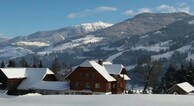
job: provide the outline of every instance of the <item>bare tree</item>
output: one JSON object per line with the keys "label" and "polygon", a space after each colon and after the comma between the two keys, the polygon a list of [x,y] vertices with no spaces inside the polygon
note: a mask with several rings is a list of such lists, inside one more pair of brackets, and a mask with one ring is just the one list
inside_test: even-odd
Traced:
{"label": "bare tree", "polygon": [[56,57],[54,60],[55,61],[53,61],[50,69],[55,73],[56,76],[57,74],[61,69],[61,65],[62,66],[60,62]]}
{"label": "bare tree", "polygon": [[146,63],[138,64],[135,69],[136,71],[142,75],[143,79],[144,87],[143,92],[144,94],[148,92],[147,91],[148,87],[150,87],[154,88],[157,84],[158,82],[159,84],[159,77],[158,79],[159,75],[159,72],[161,68],[161,64],[157,61],[153,61],[155,60],[147,62]]}

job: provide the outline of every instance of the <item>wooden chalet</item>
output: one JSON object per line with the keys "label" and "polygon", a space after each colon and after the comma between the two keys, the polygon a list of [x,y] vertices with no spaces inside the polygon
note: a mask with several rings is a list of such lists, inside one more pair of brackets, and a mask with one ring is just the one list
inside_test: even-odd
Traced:
{"label": "wooden chalet", "polygon": [[126,84],[126,80],[130,80],[131,79],[127,76],[127,72],[125,68],[120,64],[113,64],[109,62],[107,63],[100,61],[86,61],[80,65],[73,70],[66,78],[70,83],[70,89],[72,92],[84,94],[120,94],[125,92]]}
{"label": "wooden chalet", "polygon": [[65,82],[58,82],[53,72],[47,68],[0,68],[0,89],[3,90],[8,91],[8,94],[13,95],[20,95],[30,93],[50,94],[58,94],[63,92],[68,89],[69,89],[69,83]]}
{"label": "wooden chalet", "polygon": [[184,95],[192,93],[194,91],[194,87],[190,84],[187,82],[182,82],[184,83],[180,83],[175,85],[169,89],[167,91],[168,94],[180,94]]}

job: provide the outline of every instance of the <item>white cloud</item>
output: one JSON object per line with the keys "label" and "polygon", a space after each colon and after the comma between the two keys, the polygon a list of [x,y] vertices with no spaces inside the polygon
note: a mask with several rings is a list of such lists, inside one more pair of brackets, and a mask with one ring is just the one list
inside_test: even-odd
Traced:
{"label": "white cloud", "polygon": [[113,7],[103,6],[102,7],[98,7],[94,9],[98,12],[104,12],[113,11],[117,11],[117,8]]}
{"label": "white cloud", "polygon": [[178,11],[189,13],[193,13],[190,11],[190,7],[185,3],[180,3],[179,6]]}
{"label": "white cloud", "polygon": [[184,3],[175,4],[173,7],[172,5],[162,4],[156,7],[148,8],[141,8],[133,10],[134,9],[129,9],[124,12],[123,11],[123,15],[132,16],[142,13],[148,12],[149,13],[153,13],[151,12],[158,13],[168,13],[179,12],[183,12],[191,14],[194,14],[190,9],[189,5],[188,4],[183,2]]}
{"label": "white cloud", "polygon": [[80,12],[76,13],[71,13],[67,15],[67,18],[73,19],[74,18],[82,18],[87,16],[93,11],[91,10],[87,9],[89,10],[84,10]]}
{"label": "white cloud", "polygon": [[130,16],[134,15],[134,11],[131,9],[127,10],[122,14],[129,16]]}
{"label": "white cloud", "polygon": [[135,11],[131,9],[125,11],[123,14],[128,16],[132,16],[142,13],[151,13],[152,12],[151,9],[147,8],[140,8],[142,9],[135,10]]}
{"label": "white cloud", "polygon": [[159,6],[158,5],[157,10],[163,13],[165,13],[176,12],[176,8],[175,7],[164,4],[163,4]]}
{"label": "white cloud", "polygon": [[151,9],[147,8],[142,8],[138,10],[138,13],[151,13],[152,12]]}
{"label": "white cloud", "polygon": [[76,18],[77,16],[77,14],[75,13],[71,13],[67,15],[67,18]]}
{"label": "white cloud", "polygon": [[189,13],[191,14],[190,7],[185,3],[180,3],[180,4],[173,6],[168,5],[164,4],[161,5],[156,8],[157,11],[164,13],[180,12],[184,12]]}
{"label": "white cloud", "polygon": [[187,3],[183,2],[184,3],[179,3],[178,6],[187,6]]}
{"label": "white cloud", "polygon": [[89,9],[78,12],[77,13],[73,12],[67,15],[66,17],[71,19],[76,18],[81,18],[89,16],[89,15],[98,13],[103,12],[112,12],[117,11],[117,8],[105,6],[100,6],[102,7],[97,7],[93,9]]}

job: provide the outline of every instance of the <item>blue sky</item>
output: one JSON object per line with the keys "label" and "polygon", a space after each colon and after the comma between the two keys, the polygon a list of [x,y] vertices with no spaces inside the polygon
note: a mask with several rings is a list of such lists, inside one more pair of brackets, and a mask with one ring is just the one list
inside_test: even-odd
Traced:
{"label": "blue sky", "polygon": [[192,5],[194,4],[194,0],[0,0],[0,37],[7,37],[12,38],[12,37],[31,34],[38,31],[51,30],[60,28],[68,26],[71,26],[83,23],[93,22],[100,21],[111,23],[116,23],[132,17],[140,13],[146,12],[159,13],[182,12],[186,12],[192,14],[194,13],[194,8]]}

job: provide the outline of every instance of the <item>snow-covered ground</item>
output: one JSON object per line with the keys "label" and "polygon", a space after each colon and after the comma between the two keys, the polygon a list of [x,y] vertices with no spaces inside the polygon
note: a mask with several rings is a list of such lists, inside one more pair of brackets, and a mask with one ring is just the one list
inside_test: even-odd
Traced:
{"label": "snow-covered ground", "polygon": [[134,50],[143,50],[152,51],[159,52],[161,50],[165,50],[170,48],[168,47],[162,46],[158,44],[154,44],[156,45],[147,46],[143,46],[141,45],[131,49]]}
{"label": "snow-covered ground", "polygon": [[167,58],[168,59],[173,55],[174,51],[169,51],[171,52],[162,53],[164,54],[155,55],[151,56],[152,59],[157,60],[161,58]]}
{"label": "snow-covered ground", "polygon": [[16,43],[12,45],[18,45],[19,46],[23,45],[28,46],[37,46],[38,47],[49,46],[50,44],[43,42],[30,42],[22,41],[18,41],[20,42],[16,42]]}
{"label": "snow-covered ground", "polygon": [[194,20],[192,20],[188,22],[188,24],[193,25],[194,24]]}
{"label": "snow-covered ground", "polygon": [[144,94],[133,94],[129,95],[125,94],[127,95],[60,95],[40,96],[20,96],[16,97],[12,96],[4,96],[0,95],[0,105],[3,106],[194,106],[194,95],[156,95],[148,94],[142,95]]}

